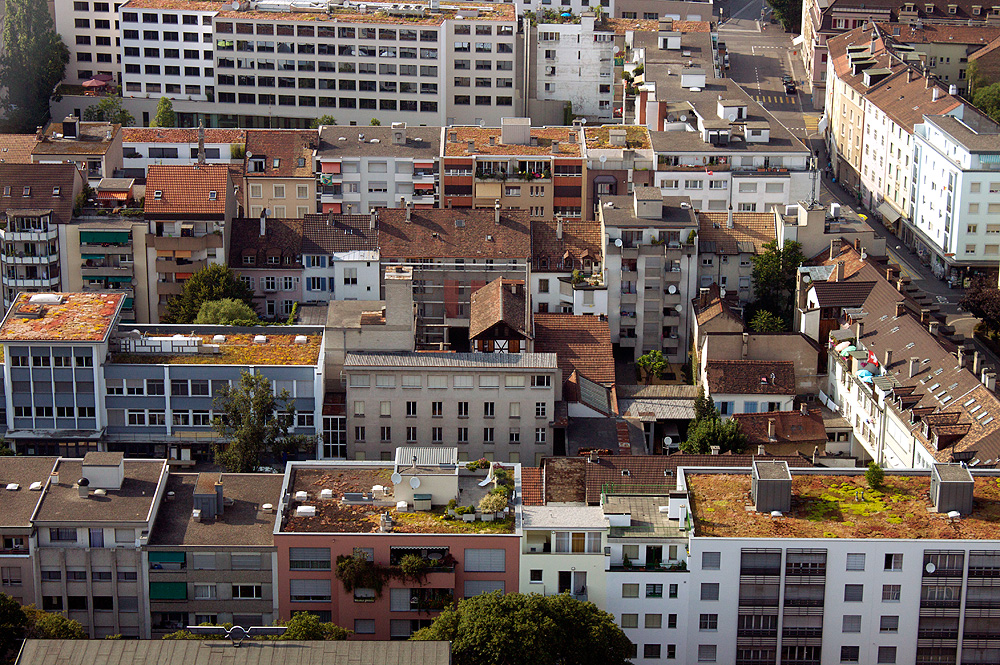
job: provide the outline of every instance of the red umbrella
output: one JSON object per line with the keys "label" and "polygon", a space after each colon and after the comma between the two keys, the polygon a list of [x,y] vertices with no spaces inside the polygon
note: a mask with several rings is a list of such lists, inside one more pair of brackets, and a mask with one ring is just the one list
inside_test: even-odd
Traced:
{"label": "red umbrella", "polygon": [[98,74],[94,76],[94,80],[109,82],[113,80],[113,76],[110,74]]}
{"label": "red umbrella", "polygon": [[84,82],[81,86],[89,88],[94,88],[103,87],[107,85],[106,81],[102,81],[97,79],[92,79]]}

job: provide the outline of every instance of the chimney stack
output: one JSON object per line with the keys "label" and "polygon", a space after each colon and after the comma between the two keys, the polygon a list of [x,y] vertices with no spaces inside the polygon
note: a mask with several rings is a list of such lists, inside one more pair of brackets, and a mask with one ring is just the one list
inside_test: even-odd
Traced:
{"label": "chimney stack", "polygon": [[909,357],[909,369],[908,374],[909,378],[913,378],[917,374],[919,373],[920,357]]}
{"label": "chimney stack", "polygon": [[560,152],[560,145],[559,141],[553,140],[551,146],[551,150],[552,154],[559,154]]}
{"label": "chimney stack", "polygon": [[412,223],[412,204],[404,201],[405,213],[405,223]]}
{"label": "chimney stack", "polygon": [[856,323],[856,329],[857,341],[859,344],[863,336],[864,325],[863,321],[859,320]]}
{"label": "chimney stack", "polygon": [[904,316],[906,312],[906,305],[904,301],[896,301],[896,317]]}
{"label": "chimney stack", "polygon": [[922,324],[926,324],[930,317],[930,311],[927,309],[920,309],[920,321]]}
{"label": "chimney stack", "polygon": [[558,240],[563,240],[563,220],[561,215],[557,215],[556,222],[557,220],[556,236]]}
{"label": "chimney stack", "polygon": [[896,289],[901,293],[903,293],[905,285],[904,278],[903,280],[902,274],[896,281]]}
{"label": "chimney stack", "polygon": [[775,418],[768,418],[768,441],[776,441],[776,422]]}
{"label": "chimney stack", "polygon": [[940,90],[936,85],[932,90],[932,102],[936,102],[939,98],[940,94]]}
{"label": "chimney stack", "polygon": [[838,282],[842,279],[843,261],[837,261],[834,265],[834,269],[832,274],[834,282]]}
{"label": "chimney stack", "polygon": [[907,83],[908,83],[912,82],[915,71],[911,68],[907,68]]}
{"label": "chimney stack", "polygon": [[569,130],[568,135],[568,142],[571,144],[575,144],[576,142],[577,135],[575,130]]}
{"label": "chimney stack", "polygon": [[449,196],[449,198],[446,198],[445,206],[448,210],[452,208],[452,200]]}
{"label": "chimney stack", "polygon": [[957,356],[958,364],[961,368],[965,366],[966,354],[966,350],[963,344],[962,345],[957,346]]}
{"label": "chimney stack", "polygon": [[809,410],[808,406],[804,401],[800,406],[800,411],[801,415],[806,416],[810,415],[809,414]]}
{"label": "chimney stack", "polygon": [[978,349],[975,349],[973,355],[973,363],[972,372],[978,376],[980,372],[981,358],[980,353]]}
{"label": "chimney stack", "polygon": [[894,269],[887,266],[886,271],[886,280],[891,282],[893,279],[894,273]]}
{"label": "chimney stack", "polygon": [[266,211],[262,210],[260,215],[259,222],[259,236],[263,238],[266,236]]}
{"label": "chimney stack", "polygon": [[860,254],[861,250],[860,238],[855,238],[854,245],[855,250],[859,252]]}
{"label": "chimney stack", "polygon": [[491,146],[491,147],[496,145],[495,138],[493,135],[489,136],[489,146]]}
{"label": "chimney stack", "polygon": [[893,353],[891,349],[885,349],[884,355],[883,370],[887,371],[891,365],[892,361],[892,353]]}
{"label": "chimney stack", "polygon": [[205,164],[205,129],[202,121],[200,119],[198,130],[198,164]]}
{"label": "chimney stack", "polygon": [[377,213],[375,208],[370,208],[370,230],[374,230],[376,228],[377,218]]}
{"label": "chimney stack", "polygon": [[475,152],[475,141],[468,141],[467,144],[467,150],[470,154]]}
{"label": "chimney stack", "polygon": [[925,90],[930,88],[931,86],[931,79],[926,70],[924,71],[925,83]]}
{"label": "chimney stack", "polygon": [[830,247],[829,256],[830,260],[835,259],[837,255],[836,246],[836,239],[830,239]]}
{"label": "chimney stack", "polygon": [[494,208],[494,221],[496,225],[500,225],[501,213],[501,204],[499,199],[496,198]]}
{"label": "chimney stack", "polygon": [[727,229],[734,229],[734,219],[733,210],[732,206],[729,206],[727,220]]}
{"label": "chimney stack", "polygon": [[938,335],[939,322],[935,320],[928,321],[928,329],[931,335],[936,336]]}
{"label": "chimney stack", "polygon": [[719,455],[721,450],[720,446],[716,445],[712,445],[711,447],[710,445],[710,454],[713,455]]}

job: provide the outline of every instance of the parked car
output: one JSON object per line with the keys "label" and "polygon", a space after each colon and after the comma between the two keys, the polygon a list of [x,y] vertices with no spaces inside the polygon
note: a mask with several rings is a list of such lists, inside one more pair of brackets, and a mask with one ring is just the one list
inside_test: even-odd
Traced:
{"label": "parked car", "polygon": [[786,95],[792,95],[797,94],[797,87],[795,82],[793,78],[787,75],[782,77],[782,81]]}

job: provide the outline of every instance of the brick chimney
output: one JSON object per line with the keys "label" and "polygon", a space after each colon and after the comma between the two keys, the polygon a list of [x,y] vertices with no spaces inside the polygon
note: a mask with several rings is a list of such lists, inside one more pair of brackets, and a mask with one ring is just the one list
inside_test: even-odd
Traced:
{"label": "brick chimney", "polygon": [[919,373],[920,359],[919,357],[909,357],[909,366],[908,374],[909,378],[913,378],[917,374]]}
{"label": "brick chimney", "polygon": [[904,316],[907,309],[906,305],[904,301],[896,301],[896,317]]}
{"label": "brick chimney", "polygon": [[893,353],[891,349],[886,349],[884,353],[883,369],[887,371],[892,362],[892,355]]}

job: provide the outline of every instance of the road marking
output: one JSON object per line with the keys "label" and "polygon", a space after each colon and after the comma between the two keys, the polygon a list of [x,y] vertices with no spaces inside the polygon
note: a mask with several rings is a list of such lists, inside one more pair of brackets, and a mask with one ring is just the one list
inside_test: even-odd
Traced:
{"label": "road marking", "polygon": [[906,276],[912,281],[919,279],[921,280],[924,278],[920,275],[916,275],[907,268],[905,263],[902,260],[900,256],[895,254],[892,250],[887,250],[891,258],[895,259],[895,263],[899,265],[900,272],[901,276]]}
{"label": "road marking", "polygon": [[803,118],[806,130],[811,134],[818,131],[818,126],[820,115],[818,114],[803,114]]}
{"label": "road marking", "polygon": [[770,104],[781,105],[793,104],[797,97],[793,96],[773,95],[754,95],[754,100],[762,104],[766,103]]}

